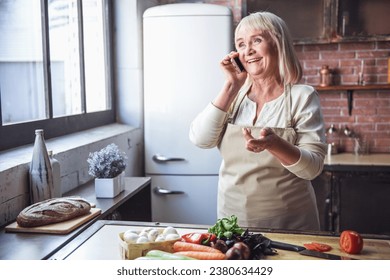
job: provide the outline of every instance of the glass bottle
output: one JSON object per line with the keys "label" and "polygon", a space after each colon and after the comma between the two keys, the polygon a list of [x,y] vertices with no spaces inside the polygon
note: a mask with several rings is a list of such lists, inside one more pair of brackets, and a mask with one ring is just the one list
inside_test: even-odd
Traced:
{"label": "glass bottle", "polygon": [[53,157],[53,151],[50,150],[48,153],[52,169],[53,179],[53,190],[52,197],[60,197],[62,196],[61,189],[61,185],[60,168],[60,164],[58,160]]}
{"label": "glass bottle", "polygon": [[30,164],[29,174],[30,190],[30,204],[32,204],[51,198],[54,191],[52,168],[50,162],[44,139],[43,133],[44,133],[43,129],[38,129],[34,131],[36,135],[35,139],[32,157]]}

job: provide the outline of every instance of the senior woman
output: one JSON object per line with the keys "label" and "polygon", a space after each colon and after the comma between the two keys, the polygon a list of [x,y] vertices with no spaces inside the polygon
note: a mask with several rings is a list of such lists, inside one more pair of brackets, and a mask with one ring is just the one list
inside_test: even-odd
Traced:
{"label": "senior woman", "polygon": [[[298,84],[303,74],[298,60],[285,21],[270,12],[257,12],[242,19],[235,31],[235,44],[237,52],[231,52],[221,61],[220,65],[225,74],[225,83],[217,96],[192,122],[190,130],[190,140],[196,145],[202,148],[218,147],[223,158],[220,169],[218,192],[218,218],[236,215],[241,226],[280,229],[307,230],[319,230],[319,220],[314,191],[310,181],[321,173],[326,150],[324,128],[318,93],[311,86]],[[245,70],[240,72],[233,62],[235,58],[239,58]]]}

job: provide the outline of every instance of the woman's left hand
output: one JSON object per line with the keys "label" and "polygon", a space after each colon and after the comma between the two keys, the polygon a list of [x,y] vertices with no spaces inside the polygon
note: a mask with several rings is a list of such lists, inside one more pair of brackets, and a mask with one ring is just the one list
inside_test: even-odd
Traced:
{"label": "woman's left hand", "polygon": [[255,153],[259,153],[266,150],[275,156],[282,164],[287,165],[291,165],[295,163],[299,160],[300,156],[300,149],[293,145],[277,135],[271,128],[264,128],[260,130],[260,134],[258,139],[252,136],[250,128],[243,128],[243,134],[246,141],[246,149],[250,151]]}
{"label": "woman's left hand", "polygon": [[255,138],[251,133],[251,130],[248,128],[243,128],[243,133],[244,137],[246,140],[246,149],[252,152],[259,153],[265,150],[265,149],[269,149],[278,136],[269,128],[265,128],[261,129],[260,133],[259,138]]}

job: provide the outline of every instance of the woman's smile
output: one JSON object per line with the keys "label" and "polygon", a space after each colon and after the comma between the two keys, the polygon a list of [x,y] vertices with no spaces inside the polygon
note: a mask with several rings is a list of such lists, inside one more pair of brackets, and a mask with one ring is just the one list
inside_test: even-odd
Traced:
{"label": "woman's smile", "polygon": [[249,64],[260,61],[262,58],[254,58],[247,60],[248,65]]}

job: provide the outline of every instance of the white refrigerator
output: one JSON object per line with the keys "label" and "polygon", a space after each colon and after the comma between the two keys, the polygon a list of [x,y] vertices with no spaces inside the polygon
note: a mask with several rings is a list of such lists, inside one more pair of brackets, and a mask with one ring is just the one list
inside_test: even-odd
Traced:
{"label": "white refrigerator", "polygon": [[216,214],[218,174],[221,158],[217,149],[201,149],[193,145],[189,140],[189,128],[192,120],[216,95],[223,85],[224,77],[218,63],[232,48],[232,15],[230,9],[219,5],[189,3],[156,6],[146,10],[143,16],[144,56],[144,126],[145,148],[145,174],[152,178],[152,219],[156,222],[171,222],[176,223],[215,224]]}

